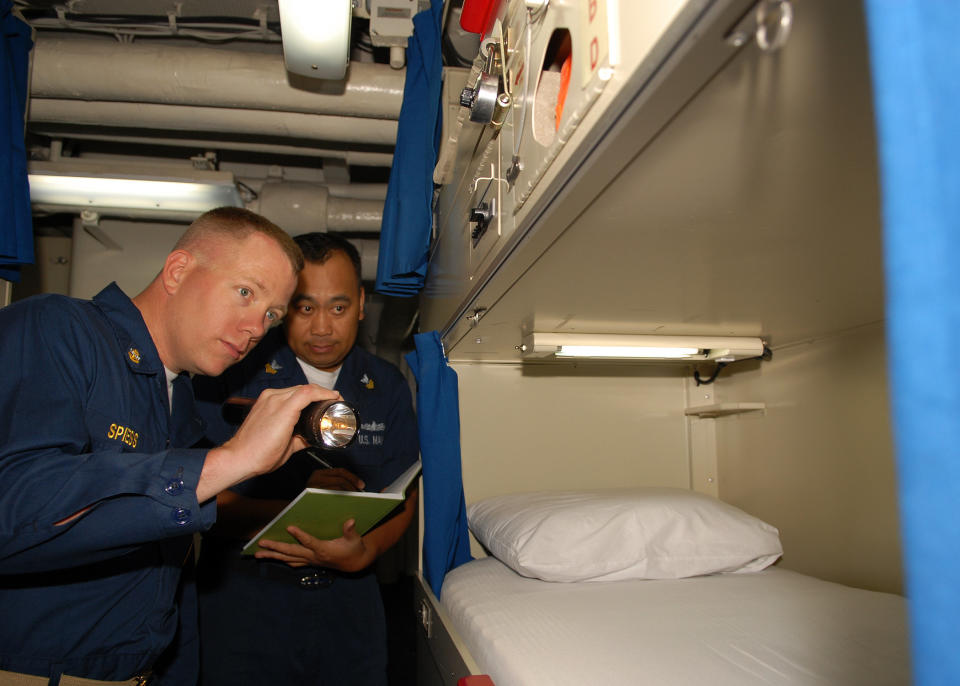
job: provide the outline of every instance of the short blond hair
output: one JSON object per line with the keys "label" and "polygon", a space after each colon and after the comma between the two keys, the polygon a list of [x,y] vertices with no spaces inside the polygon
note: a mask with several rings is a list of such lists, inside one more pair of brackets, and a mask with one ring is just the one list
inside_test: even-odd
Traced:
{"label": "short blond hair", "polygon": [[273,240],[281,248],[288,258],[295,274],[303,270],[304,260],[302,252],[291,236],[278,226],[263,216],[246,209],[233,207],[221,207],[205,212],[192,223],[176,243],[174,250],[181,249],[189,251],[196,248],[202,241],[215,237],[234,239],[243,239],[254,233],[259,233]]}

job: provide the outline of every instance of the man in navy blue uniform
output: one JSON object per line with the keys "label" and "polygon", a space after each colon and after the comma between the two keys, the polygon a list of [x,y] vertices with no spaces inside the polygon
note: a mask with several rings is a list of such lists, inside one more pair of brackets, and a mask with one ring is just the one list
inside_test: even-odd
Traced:
{"label": "man in navy blue uniform", "polygon": [[[314,233],[296,237],[306,261],[282,331],[272,332],[251,357],[218,379],[195,378],[198,401],[213,441],[226,440],[235,429],[221,413],[221,402],[230,396],[255,397],[265,388],[282,388],[308,381],[336,390],[359,410],[360,430],[354,444],[339,450],[311,449],[294,455],[282,468],[218,496],[219,522],[202,543],[199,571],[202,685],[239,684],[329,684],[333,686],[385,685],[387,650],[384,609],[372,563],[399,539],[416,513],[417,495],[415,488],[391,518],[361,537],[348,521],[340,538],[325,542],[293,527],[298,544],[263,541],[255,558],[240,556],[242,545],[306,486],[340,489],[380,491],[417,460],[419,449],[409,386],[397,368],[356,345],[359,322],[363,316],[364,297],[358,252],[347,240],[333,235]],[[324,469],[318,459],[333,467]]]}
{"label": "man in navy blue uniform", "polygon": [[[290,236],[259,215],[236,208],[219,208],[199,217],[179,240],[152,283],[132,300],[113,283],[90,301],[55,295],[37,296],[0,309],[0,480],[0,684],[66,684],[138,683],[156,667],[155,681],[183,686],[197,680],[196,607],[188,607],[189,589],[184,589],[184,612],[178,613],[177,594],[183,565],[190,560],[192,535],[214,523],[216,494],[252,476],[273,470],[306,443],[291,433],[301,410],[311,402],[339,395],[310,384],[262,394],[232,441],[213,449],[190,449],[203,432],[194,411],[188,373],[218,374],[243,358],[285,313],[303,258]],[[161,673],[164,652],[178,654],[176,672]]]}

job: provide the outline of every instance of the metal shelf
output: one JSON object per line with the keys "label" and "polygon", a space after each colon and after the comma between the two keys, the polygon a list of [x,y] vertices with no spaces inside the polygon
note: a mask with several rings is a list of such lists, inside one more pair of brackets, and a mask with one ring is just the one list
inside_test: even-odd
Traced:
{"label": "metal shelf", "polygon": [[714,418],[757,411],[763,411],[766,404],[757,402],[729,402],[693,407],[685,409],[685,415],[703,418]]}

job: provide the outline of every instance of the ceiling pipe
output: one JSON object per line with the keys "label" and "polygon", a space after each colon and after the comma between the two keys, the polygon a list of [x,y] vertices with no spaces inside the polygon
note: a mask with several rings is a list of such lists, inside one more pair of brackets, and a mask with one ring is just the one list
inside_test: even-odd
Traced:
{"label": "ceiling pipe", "polygon": [[383,199],[347,198],[333,196],[326,186],[307,182],[285,181],[266,181],[259,189],[257,198],[245,206],[249,209],[269,218],[292,235],[314,231],[355,232],[380,232],[383,212]]}
{"label": "ceiling pipe", "polygon": [[89,140],[141,146],[153,145],[167,147],[176,147],[194,150],[237,150],[254,153],[335,159],[341,159],[351,166],[388,167],[392,166],[393,154],[383,153],[308,147],[297,145],[290,145],[179,138],[157,138],[150,136],[120,136],[76,131],[72,128],[68,131],[55,124],[31,126],[31,131],[36,134],[55,138],[60,137],[81,140]]}
{"label": "ceiling pipe", "polygon": [[357,239],[349,238],[349,242],[353,244],[357,249],[361,260],[361,280],[369,282],[373,282],[376,278],[379,247],[379,241],[371,239]]}
{"label": "ceiling pipe", "polygon": [[388,184],[368,183],[355,183],[351,184],[326,184],[331,196],[362,199],[374,199],[384,201],[388,188]]}
{"label": "ceiling pipe", "polygon": [[327,222],[328,230],[335,231],[353,232],[374,231],[379,232],[381,228],[384,202],[380,200],[373,200],[353,198],[339,198],[331,195],[328,199],[327,214]]}
{"label": "ceiling pipe", "polygon": [[191,46],[187,48],[147,41],[124,44],[111,40],[51,38],[39,35],[33,49],[31,96],[40,98],[144,103],[278,111],[398,120],[406,72],[385,64],[351,62],[344,82],[310,79],[287,73],[281,54],[243,52],[229,48]]}
{"label": "ceiling pipe", "polygon": [[395,145],[398,122],[390,120],[364,119],[346,116],[316,115],[288,112],[273,112],[249,110],[234,110],[222,108],[112,102],[89,102],[78,100],[31,98],[28,115],[28,126],[46,123],[146,129],[239,134],[247,134],[261,137],[299,138],[309,140],[362,143],[376,145]]}
{"label": "ceiling pipe", "polygon": [[[376,233],[380,231],[383,202],[375,200],[333,197],[323,185],[290,182],[266,183],[267,193],[261,192],[257,199],[245,206],[249,209],[263,215],[292,235],[314,232]],[[159,221],[190,222],[196,218],[197,213],[192,212],[121,208],[95,208],[95,214],[104,217]],[[79,214],[91,210],[87,207],[35,203],[31,206],[37,215],[67,213]],[[365,260],[372,255],[374,276],[376,271],[378,239],[355,240],[367,244]]]}

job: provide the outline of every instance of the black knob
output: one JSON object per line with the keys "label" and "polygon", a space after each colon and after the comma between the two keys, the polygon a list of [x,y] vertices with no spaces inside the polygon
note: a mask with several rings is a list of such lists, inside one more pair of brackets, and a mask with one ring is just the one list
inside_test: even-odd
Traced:
{"label": "black knob", "polygon": [[486,227],[492,218],[492,213],[490,205],[484,202],[471,210],[470,214],[469,221],[474,222],[481,226]]}

